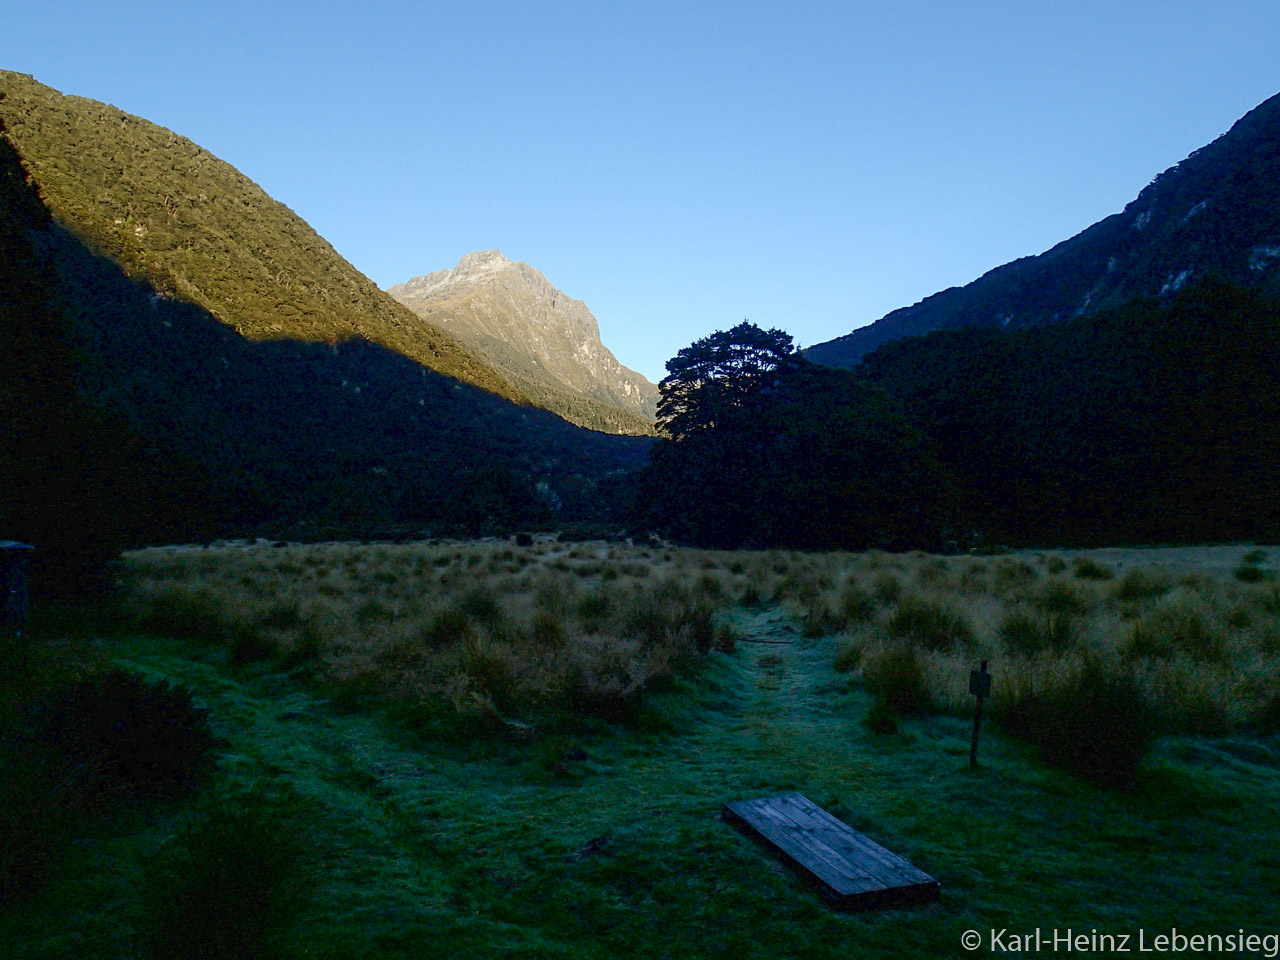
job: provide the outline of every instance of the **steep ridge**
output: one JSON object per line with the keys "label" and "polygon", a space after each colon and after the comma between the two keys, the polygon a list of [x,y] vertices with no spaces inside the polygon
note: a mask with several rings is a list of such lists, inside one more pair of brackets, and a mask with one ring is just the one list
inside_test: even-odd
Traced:
{"label": "steep ridge", "polygon": [[469,348],[481,355],[541,404],[582,425],[613,432],[649,433],[656,413],[657,388],[643,376],[621,365],[600,339],[598,323],[586,305],[555,288],[542,273],[523,262],[512,262],[495,249],[464,255],[453,270],[442,270],[389,287],[388,293],[420,317],[446,330]]}
{"label": "steep ridge", "polygon": [[356,270],[298,216],[228,164],[176,133],[97,101],[62,94],[22,74],[0,70],[1,111],[9,136],[53,216],[91,249],[119,263],[130,276],[144,277],[160,295],[194,304],[247,338],[334,342],[359,337],[384,346],[431,369],[522,403],[529,399],[489,364],[466,351],[454,338],[407,311]]}
{"label": "steep ridge", "polygon": [[[650,441],[584,430],[545,410],[524,406],[428,367],[384,345],[357,336],[328,338],[323,342],[277,335],[252,341],[210,311],[122,264],[46,207],[47,191],[3,129],[11,103],[0,99],[0,310],[8,348],[1,359],[0,529],[48,547],[56,530],[99,530],[104,548],[219,535],[298,530],[299,535],[366,535],[395,526],[408,533],[498,531],[522,524],[609,519],[618,499],[611,492],[645,461]],[[207,241],[193,228],[191,243]]]}
{"label": "steep ridge", "polygon": [[934,330],[975,326],[1013,329],[1053,322],[1123,304],[1138,297],[1168,297],[1194,280],[1215,277],[1273,297],[1280,296],[1280,94],[1265,101],[1232,126],[1228,132],[1158,176],[1121,212],[1105,219],[1038,256],[1022,258],[995,269],[967,285],[942,291],[842,337],[808,348],[808,358],[831,366],[854,367],[864,355],[889,341]]}

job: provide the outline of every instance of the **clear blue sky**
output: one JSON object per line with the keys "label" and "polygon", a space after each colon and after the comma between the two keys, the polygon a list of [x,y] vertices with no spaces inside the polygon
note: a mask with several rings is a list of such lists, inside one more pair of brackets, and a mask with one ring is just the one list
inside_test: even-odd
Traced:
{"label": "clear blue sky", "polygon": [[1253,106],[1280,91],[1280,4],[1273,0],[934,2],[489,2],[91,2],[0,0],[0,63],[66,92],[101,100],[175,130],[230,162],[303,217],[380,287],[453,264],[469,250],[496,248],[543,271],[563,291],[588,303],[619,360],[658,381],[666,360],[694,339],[745,319],[790,331],[803,346],[831,338],[1019,256],[1038,253],[1121,208],[1156,174],[1220,134]]}

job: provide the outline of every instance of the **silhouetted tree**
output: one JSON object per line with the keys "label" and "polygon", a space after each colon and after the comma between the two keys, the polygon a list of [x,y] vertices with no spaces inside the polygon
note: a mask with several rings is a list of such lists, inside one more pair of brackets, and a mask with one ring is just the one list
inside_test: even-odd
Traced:
{"label": "silhouetted tree", "polygon": [[[669,376],[660,384],[659,422],[667,437],[656,446],[641,480],[635,519],[639,525],[660,529],[681,540],[711,546],[776,545],[824,547],[913,544],[931,536],[941,524],[937,507],[946,502],[945,489],[920,431],[913,429],[883,392],[845,372],[816,367],[794,351],[790,335],[744,323],[693,343],[668,364]],[[924,505],[903,496],[903,488],[927,490],[933,498]]]}
{"label": "silhouetted tree", "polygon": [[668,376],[661,381],[657,418],[660,429],[678,442],[750,413],[753,397],[776,383],[778,377],[798,361],[790,335],[779,329],[763,330],[746,320],[727,331],[720,331],[696,341],[667,363]]}

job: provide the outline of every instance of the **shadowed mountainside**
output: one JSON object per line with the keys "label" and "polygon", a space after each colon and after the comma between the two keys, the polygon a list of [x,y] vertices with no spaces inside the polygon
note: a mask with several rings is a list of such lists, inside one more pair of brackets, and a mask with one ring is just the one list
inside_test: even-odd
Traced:
{"label": "shadowed mountainside", "polygon": [[522,403],[529,400],[508,380],[438,328],[414,316],[356,270],[298,216],[228,164],[178,134],[94,100],[63,95],[25,75],[0,70],[0,90],[5,96],[3,115],[9,136],[55,218],[95,252],[115,260],[130,276],[144,278],[159,294],[192,303],[249,339],[285,339],[324,342],[361,338],[380,344],[434,370]]}
{"label": "shadowed mountainside", "polygon": [[[524,406],[421,365],[386,346],[358,338],[249,340],[200,306],[155,286],[150,279],[90,246],[41,202],[42,187],[6,134],[0,134],[0,287],[0,316],[6,337],[0,396],[4,445],[0,452],[0,524],[6,536],[33,542],[73,580],[77,564],[97,562],[122,546],[259,531],[290,530],[355,536],[396,524],[440,531],[500,530],[515,525],[610,517],[617,486],[646,458],[648,441],[583,430],[544,410]],[[63,548],[51,549],[66,531],[79,532]],[[11,105],[0,99],[0,132]]]}

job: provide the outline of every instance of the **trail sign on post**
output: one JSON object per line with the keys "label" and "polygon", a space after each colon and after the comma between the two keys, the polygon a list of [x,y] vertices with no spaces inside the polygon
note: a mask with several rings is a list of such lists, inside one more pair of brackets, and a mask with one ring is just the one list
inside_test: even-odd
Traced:
{"label": "trail sign on post", "polygon": [[987,671],[987,661],[983,659],[978,670],[971,671],[970,678],[969,692],[976,697],[976,703],[969,761],[970,768],[977,766],[977,755],[983,699],[990,695],[991,685],[991,676]]}

